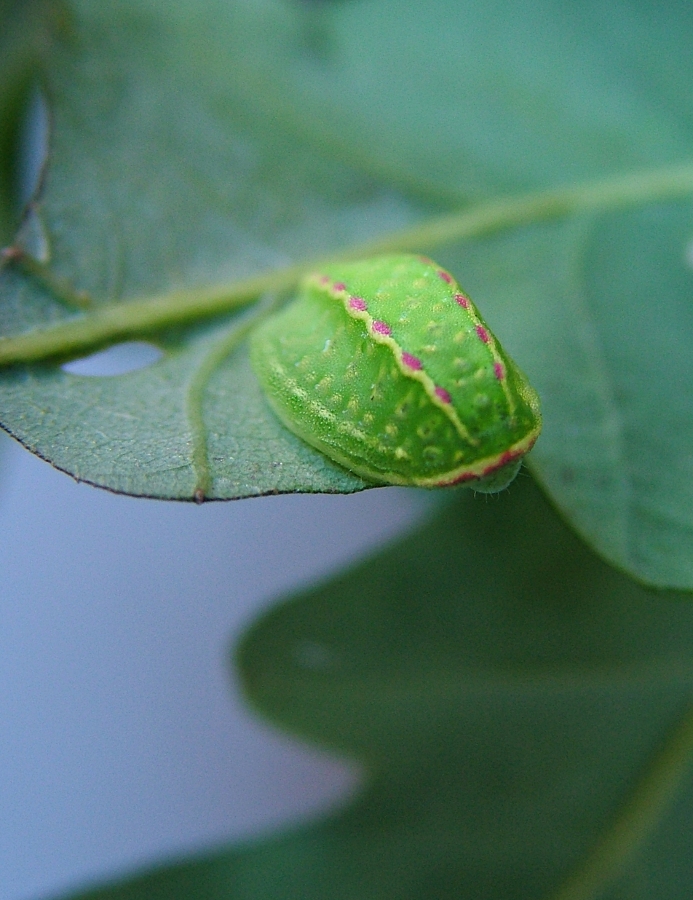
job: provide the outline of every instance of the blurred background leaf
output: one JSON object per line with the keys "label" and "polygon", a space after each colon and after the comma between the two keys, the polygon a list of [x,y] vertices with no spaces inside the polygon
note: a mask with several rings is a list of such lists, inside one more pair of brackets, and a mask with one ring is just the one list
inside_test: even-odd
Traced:
{"label": "blurred background leaf", "polygon": [[[323,822],[185,863],[169,866],[82,896],[91,900],[222,900],[321,900],[325,898],[533,900],[540,898],[689,898],[693,874],[693,781],[690,764],[692,744],[693,606],[681,596],[650,594],[597,559],[561,523],[529,478],[521,478],[506,494],[491,502],[461,494],[420,531],[321,587],[274,608],[251,628],[239,647],[238,661],[250,701],[279,726],[365,764],[364,791],[346,811]],[[557,893],[570,882],[575,894]],[[636,816],[627,829],[629,803]],[[611,841],[620,821],[620,843]]]}

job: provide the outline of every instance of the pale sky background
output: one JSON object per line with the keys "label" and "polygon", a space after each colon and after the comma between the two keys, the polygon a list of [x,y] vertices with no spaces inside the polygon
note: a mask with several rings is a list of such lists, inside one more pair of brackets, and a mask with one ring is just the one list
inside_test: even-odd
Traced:
{"label": "pale sky background", "polygon": [[323,577],[404,530],[426,509],[428,499],[419,492],[388,488],[346,497],[286,496],[198,506],[119,497],[73,481],[2,436],[0,449],[0,900],[34,900],[51,897],[180,852],[197,851],[224,841],[259,834],[281,823],[310,818],[345,799],[358,783],[357,770],[270,728],[245,710],[227,664],[229,642],[278,597]]}

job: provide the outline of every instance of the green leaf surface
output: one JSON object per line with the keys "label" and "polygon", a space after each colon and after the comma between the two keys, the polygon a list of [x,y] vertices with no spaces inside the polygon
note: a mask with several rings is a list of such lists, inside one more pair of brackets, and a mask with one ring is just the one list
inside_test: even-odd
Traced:
{"label": "green leaf surface", "polygon": [[693,359],[688,346],[693,337],[693,267],[687,257],[693,236],[693,204],[682,202],[576,217],[559,227],[554,223],[446,250],[439,261],[465,273],[464,284],[481,307],[495,332],[503,335],[506,348],[529,372],[542,399],[544,431],[529,461],[537,477],[583,536],[613,563],[646,583],[689,589],[693,583],[693,427],[690,399],[693,395]]}
{"label": "green leaf surface", "polygon": [[363,900],[590,900],[688,900],[693,872],[693,606],[678,596],[649,593],[593,556],[557,518],[530,479],[523,478],[492,503],[462,494],[418,532],[321,587],[300,595],[267,613],[243,639],[237,658],[250,701],[266,716],[284,728],[363,763],[366,774],[363,791],[344,812],[317,823],[191,861],[167,866],[83,896],[92,900]]}
{"label": "green leaf surface", "polygon": [[[72,30],[50,59],[48,87],[53,113],[52,157],[42,201],[20,239],[49,265],[40,277],[14,267],[0,272],[0,334],[0,359],[21,363],[0,372],[0,422],[26,446],[76,477],[116,491],[175,499],[232,498],[283,491],[362,490],[363,482],[328,462],[278,425],[259,391],[242,346],[249,322],[237,307],[262,294],[282,294],[312,260],[361,248],[423,250],[451,269],[474,297],[491,327],[540,391],[546,428],[531,457],[532,468],[564,515],[607,560],[648,584],[693,589],[693,425],[685,402],[693,389],[691,252],[693,195],[690,4],[618,3],[546,0],[478,4],[431,0],[399,6],[388,0],[318,3],[281,0],[121,1],[111,4],[75,3]],[[42,356],[68,357],[129,336],[148,337],[165,352],[160,361],[140,371],[108,379],[73,376]],[[77,307],[59,299],[70,285],[77,293]],[[517,190],[534,192],[515,202],[501,197]],[[25,338],[40,348],[22,356]],[[81,292],[93,301],[80,309]]]}
{"label": "green leaf surface", "polygon": [[482,4],[452,0],[411,0],[404,10],[392,0],[306,4],[276,0],[237,3],[232,16],[222,16],[223,0],[208,5],[229,25],[217,31],[214,45],[219,59],[230,53],[244,74],[243,83],[249,97],[283,120],[391,179],[441,198],[474,198],[565,183],[690,158],[693,105],[689,89],[693,71],[689,37],[693,28],[693,7],[682,0],[668,4],[665,16],[655,3],[545,0],[488,0]]}

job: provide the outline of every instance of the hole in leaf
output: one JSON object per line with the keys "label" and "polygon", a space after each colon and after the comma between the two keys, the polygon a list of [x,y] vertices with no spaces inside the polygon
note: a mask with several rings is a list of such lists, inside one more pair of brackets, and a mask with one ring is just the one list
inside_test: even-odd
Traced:
{"label": "hole in leaf", "polygon": [[48,153],[49,125],[49,112],[47,100],[40,88],[36,87],[31,92],[20,129],[19,142],[20,150],[17,169],[19,204],[23,207],[37,192]]}
{"label": "hole in leaf", "polygon": [[163,355],[161,349],[152,344],[141,341],[130,341],[121,343],[79,359],[73,360],[61,366],[62,370],[74,375],[94,377],[107,377],[125,374],[145,368],[157,362]]}

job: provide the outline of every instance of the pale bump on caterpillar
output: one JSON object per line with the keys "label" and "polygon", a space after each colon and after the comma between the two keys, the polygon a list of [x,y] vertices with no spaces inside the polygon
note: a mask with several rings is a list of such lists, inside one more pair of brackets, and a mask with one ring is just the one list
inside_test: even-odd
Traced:
{"label": "pale bump on caterpillar", "polygon": [[288,429],[347,469],[371,483],[434,487],[464,484],[489,494],[503,489],[515,478],[525,454],[532,448],[542,428],[538,395],[500,344],[451,274],[426,257],[402,253],[333,265],[304,279],[295,299],[257,328],[251,339],[251,363],[273,410]]}

